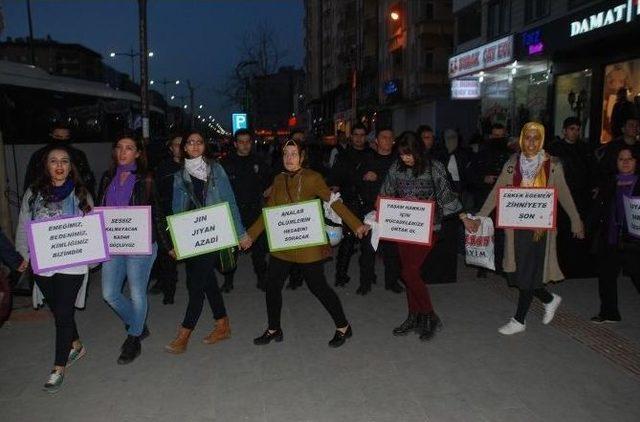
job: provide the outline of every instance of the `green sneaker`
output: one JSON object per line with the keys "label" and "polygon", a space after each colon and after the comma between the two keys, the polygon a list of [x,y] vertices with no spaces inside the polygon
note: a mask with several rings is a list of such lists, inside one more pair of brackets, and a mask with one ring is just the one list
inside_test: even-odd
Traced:
{"label": "green sneaker", "polygon": [[72,348],[69,354],[68,361],[65,367],[69,367],[74,363],[86,355],[86,349],[84,345],[81,345],[81,348],[78,350],[72,347]]}
{"label": "green sneaker", "polygon": [[64,373],[59,373],[53,370],[49,376],[48,381],[43,385],[43,390],[51,394],[58,392],[62,385],[64,377]]}

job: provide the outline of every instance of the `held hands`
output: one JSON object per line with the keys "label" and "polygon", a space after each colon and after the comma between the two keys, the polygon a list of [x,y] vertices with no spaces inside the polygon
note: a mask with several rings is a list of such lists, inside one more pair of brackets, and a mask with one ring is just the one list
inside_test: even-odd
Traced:
{"label": "held hands", "polygon": [[584,230],[582,227],[581,229],[577,231],[572,233],[575,238],[582,240],[585,238]]}
{"label": "held hands", "polygon": [[355,234],[359,240],[360,239],[361,239],[367,235],[371,228],[369,225],[363,224],[356,229]]}
{"label": "held hands", "polygon": [[19,266],[17,267],[17,271],[21,273],[23,272],[27,269],[29,264],[29,260],[23,260]]}
{"label": "held hands", "polygon": [[168,251],[168,255],[173,259],[176,260],[177,258],[177,254],[176,256],[175,250],[171,249],[173,250]]}
{"label": "held hands", "polygon": [[459,215],[459,217],[463,223],[464,226],[466,230],[472,233],[476,233],[478,230],[480,226],[480,221],[469,218],[465,213]]}
{"label": "held hands", "polygon": [[365,181],[371,182],[375,182],[378,178],[377,174],[371,171],[369,171],[364,174],[363,179]]}
{"label": "held hands", "polygon": [[239,246],[242,251],[249,249],[252,245],[253,241],[249,235],[245,234],[239,241]]}

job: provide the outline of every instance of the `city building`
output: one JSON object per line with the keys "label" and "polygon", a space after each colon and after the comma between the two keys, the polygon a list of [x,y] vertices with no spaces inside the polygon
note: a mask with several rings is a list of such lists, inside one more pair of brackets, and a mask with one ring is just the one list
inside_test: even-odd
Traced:
{"label": "city building", "polygon": [[402,0],[305,0],[306,91],[310,125],[317,134],[332,135],[342,131],[348,134],[354,122],[362,122],[373,128],[380,125],[390,125],[397,130],[414,129],[421,124],[454,128],[468,126],[460,117],[460,104],[454,111],[450,99],[447,61],[452,51],[453,37],[452,1]]}
{"label": "city building", "polygon": [[491,123],[504,123],[513,134],[517,134],[525,121],[534,120],[544,123],[550,134],[560,135],[562,122],[566,117],[577,116],[583,123],[583,137],[593,143],[610,141],[612,137],[611,116],[617,93],[622,87],[627,89],[627,98],[640,112],[640,53],[635,42],[640,36],[640,4],[635,0],[454,0],[453,7],[455,18],[455,51],[449,62],[449,76],[453,84],[469,87],[459,92],[468,97],[479,97],[480,108],[477,118],[486,134]]}

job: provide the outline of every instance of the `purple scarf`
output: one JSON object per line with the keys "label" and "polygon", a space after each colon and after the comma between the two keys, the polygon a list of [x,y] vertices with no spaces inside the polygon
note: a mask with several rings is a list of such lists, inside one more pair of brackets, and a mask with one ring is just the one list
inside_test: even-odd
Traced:
{"label": "purple scarf", "polygon": [[[136,163],[131,163],[133,164],[118,166],[116,172],[116,173],[106,191],[105,206],[125,206],[129,205],[136,179],[135,171],[137,168]],[[120,184],[121,176],[124,172],[129,172],[128,176],[122,184]]]}
{"label": "purple scarf", "polygon": [[632,196],[633,191],[638,178],[638,176],[634,174],[618,174],[616,177],[616,190],[615,201],[612,205],[608,236],[609,244],[614,245],[618,243],[618,237],[623,227],[626,226],[625,221],[624,196]]}
{"label": "purple scarf", "polygon": [[68,178],[61,186],[51,186],[48,195],[47,202],[59,202],[63,200],[74,190],[75,186],[72,179]]}

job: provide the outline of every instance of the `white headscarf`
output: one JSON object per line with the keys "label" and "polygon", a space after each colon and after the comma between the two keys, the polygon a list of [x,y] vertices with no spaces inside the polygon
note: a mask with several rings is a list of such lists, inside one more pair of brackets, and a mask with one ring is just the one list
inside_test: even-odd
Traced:
{"label": "white headscarf", "polygon": [[190,159],[186,157],[184,161],[185,165],[185,168],[190,175],[200,180],[205,181],[207,180],[208,170],[208,164],[204,160],[202,156],[198,156],[200,157]]}
{"label": "white headscarf", "polygon": [[520,168],[522,176],[522,186],[531,186],[544,162],[546,152],[542,148],[537,154],[532,157],[528,157],[523,153],[520,154]]}

